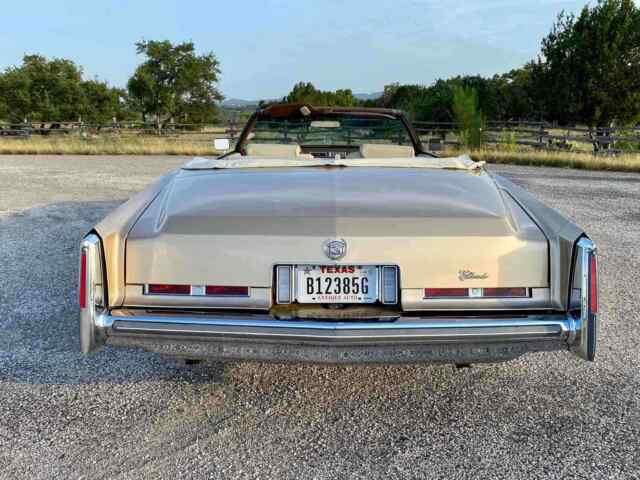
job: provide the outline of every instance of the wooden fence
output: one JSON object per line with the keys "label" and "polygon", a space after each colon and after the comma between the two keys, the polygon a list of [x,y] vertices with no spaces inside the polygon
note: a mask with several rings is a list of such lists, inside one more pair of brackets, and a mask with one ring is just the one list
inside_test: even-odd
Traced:
{"label": "wooden fence", "polygon": [[0,122],[0,138],[8,138],[23,139],[35,136],[42,137],[63,137],[73,135],[86,138],[113,135],[124,137],[167,137],[177,140],[181,140],[209,142],[216,138],[229,138],[233,140],[237,139],[245,124],[232,121],[221,123],[175,123],[155,124],[129,121],[102,124],[97,124],[81,122],[70,122],[6,123]]}
{"label": "wooden fence", "polygon": [[[640,127],[632,128],[592,128],[576,126],[566,127],[540,122],[522,122],[518,121],[500,122],[491,121],[486,124],[483,134],[483,140],[485,144],[496,145],[503,147],[526,147],[543,150],[572,151],[582,151],[589,150],[597,154],[614,154],[630,150],[640,152]],[[460,147],[457,123],[449,122],[414,122],[414,126],[418,132],[423,142],[431,150],[441,150],[447,147]]]}
{"label": "wooden fence", "polygon": [[[599,154],[614,154],[626,151],[640,151],[640,128],[613,128],[563,127],[547,123],[518,121],[502,122],[487,122],[483,136],[484,142],[489,145],[497,145],[501,148],[528,148],[544,150],[575,151],[589,151]],[[74,135],[89,138],[112,135],[123,137],[169,137],[176,141],[209,142],[216,138],[229,138],[233,143],[242,130],[245,124],[231,120],[223,123],[205,124],[166,123],[161,125],[138,122],[114,122],[106,124],[96,124],[77,122],[0,123],[0,138],[26,139],[34,136],[55,137]],[[449,122],[414,122],[415,127],[428,150],[437,151],[460,146],[457,123]]]}

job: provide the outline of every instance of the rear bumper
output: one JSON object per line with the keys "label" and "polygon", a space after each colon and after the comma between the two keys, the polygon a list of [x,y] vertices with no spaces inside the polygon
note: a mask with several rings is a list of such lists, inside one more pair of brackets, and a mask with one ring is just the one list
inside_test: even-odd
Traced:
{"label": "rear bumper", "polygon": [[512,318],[464,318],[402,317],[392,321],[347,322],[292,320],[287,321],[275,320],[267,315],[161,315],[131,310],[120,310],[107,313],[81,316],[82,349],[86,353],[97,350],[105,344],[142,347],[148,350],[181,357],[223,360],[288,361],[323,363],[392,363],[439,362],[460,363],[505,361],[529,352],[573,349],[580,357],[581,338],[589,333],[579,318],[562,314],[525,315]]}

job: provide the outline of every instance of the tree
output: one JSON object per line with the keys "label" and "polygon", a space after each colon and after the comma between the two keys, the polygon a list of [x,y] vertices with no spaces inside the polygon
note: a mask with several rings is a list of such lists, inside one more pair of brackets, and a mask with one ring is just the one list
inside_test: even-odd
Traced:
{"label": "tree", "polygon": [[418,108],[416,120],[438,122],[449,122],[453,121],[452,107],[453,95],[452,88],[450,82],[443,80],[437,80],[429,89],[428,94],[423,97]]}
{"label": "tree", "polygon": [[476,92],[479,107],[486,115],[495,120],[527,117],[526,112],[522,112],[523,105],[527,101],[521,97],[527,94],[525,90],[527,77],[515,70],[505,75],[497,75],[492,78],[485,78],[478,76],[460,76],[444,80],[440,79],[430,86],[414,85],[401,85],[396,83],[386,86],[382,96],[369,105],[401,109],[412,119],[418,121],[450,122],[455,120],[453,111],[454,89],[458,87],[464,87],[472,89]]}
{"label": "tree", "polygon": [[82,112],[82,117],[85,122],[102,124],[111,122],[115,118],[116,120],[129,119],[134,119],[137,114],[128,108],[128,103],[127,92],[122,89],[108,87],[107,83],[96,80],[89,80],[81,82],[81,87],[85,97],[84,108]]}
{"label": "tree", "polygon": [[386,93],[390,95],[388,102],[388,107],[399,109],[404,111],[410,119],[419,119],[418,111],[420,110],[420,105],[424,103],[429,93],[429,89],[427,87],[420,85],[392,85],[388,91],[385,86]]}
{"label": "tree", "polygon": [[533,73],[538,91],[544,95],[544,106],[546,119],[564,122],[584,122],[590,125],[606,126],[615,121],[625,123],[634,120],[640,111],[640,10],[632,0],[599,0],[594,7],[585,6],[578,17],[561,13],[552,30],[542,42],[541,58],[533,64]]}
{"label": "tree", "polygon": [[439,99],[438,97],[442,92],[440,89],[442,80],[432,86],[428,87],[421,85],[402,85],[396,82],[385,86],[382,95],[378,98],[362,102],[363,106],[371,107],[392,108],[403,110],[411,120],[449,121],[451,119],[450,108],[450,101],[445,101],[446,104],[444,118],[433,118],[433,115],[436,110],[440,110],[440,105],[436,105]]}
{"label": "tree", "polygon": [[315,106],[353,106],[357,104],[357,100],[350,89],[339,89],[334,92],[330,91],[322,91],[317,89],[311,82],[300,82],[295,84],[291,92],[282,100],[287,103],[303,103]]}
{"label": "tree", "polygon": [[482,112],[479,108],[478,96],[477,92],[474,88],[457,85],[453,87],[453,110],[456,121],[458,125],[461,143],[468,148],[479,148],[482,146],[484,125],[485,123]]}
{"label": "tree", "polygon": [[210,122],[216,119],[218,110],[216,103],[224,98],[217,88],[218,78],[220,74],[219,62],[212,52],[197,56],[193,42],[187,42],[175,45],[168,41],[142,41],[136,44],[138,54],[145,54],[146,60],[136,70],[127,85],[132,104],[141,112],[145,120],[152,116],[159,124],[172,118],[193,122]]}
{"label": "tree", "polygon": [[127,111],[125,103],[125,91],[109,87],[106,83],[98,80],[82,80],[82,69],[71,60],[61,59],[49,60],[39,55],[26,55],[21,66],[8,68],[4,73],[0,74],[0,118],[15,122],[21,122],[25,119],[35,122],[76,121],[80,118],[85,121],[102,123],[111,121],[114,117],[118,119],[131,117],[132,113]]}
{"label": "tree", "polygon": [[530,63],[521,68],[512,70],[508,73],[494,76],[491,82],[494,82],[498,98],[498,106],[499,110],[495,117],[490,117],[498,120],[514,120],[521,119],[532,120],[541,118],[542,112],[542,107],[538,99],[542,97],[534,90],[532,79],[532,64]]}
{"label": "tree", "polygon": [[0,77],[0,95],[9,120],[16,122],[26,119],[37,121],[77,120],[85,107],[85,99],[81,85],[82,79],[82,71],[74,62],[64,59],[58,59],[48,60],[44,57],[39,55],[28,55],[23,58],[23,64],[18,67],[10,67]]}
{"label": "tree", "polygon": [[7,105],[6,100],[2,94],[3,90],[2,83],[2,76],[0,76],[0,121],[6,120],[8,117],[8,113],[9,113]]}
{"label": "tree", "polygon": [[377,106],[383,108],[392,108],[393,103],[397,92],[400,87],[400,82],[395,82],[385,86],[382,95],[377,99],[371,100],[375,104],[370,106]]}

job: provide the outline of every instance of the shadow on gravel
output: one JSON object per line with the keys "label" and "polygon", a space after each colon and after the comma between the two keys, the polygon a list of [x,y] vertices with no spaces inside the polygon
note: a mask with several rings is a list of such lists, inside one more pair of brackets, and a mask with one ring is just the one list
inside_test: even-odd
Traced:
{"label": "shadow on gravel", "polygon": [[94,356],[86,357],[79,352],[77,292],[78,244],[85,233],[124,200],[89,202],[63,202],[0,215],[0,381],[31,384],[60,384],[127,383],[161,379],[183,380],[190,382],[219,382],[222,374],[219,368],[182,368],[173,361],[135,350],[120,350],[115,353],[108,349]]}

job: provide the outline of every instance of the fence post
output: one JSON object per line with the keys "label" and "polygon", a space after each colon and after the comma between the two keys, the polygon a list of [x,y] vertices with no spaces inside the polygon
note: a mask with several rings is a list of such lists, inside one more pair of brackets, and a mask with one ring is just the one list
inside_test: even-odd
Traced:
{"label": "fence post", "polygon": [[545,124],[541,123],[539,129],[540,130],[539,133],[538,142],[541,146],[543,144],[544,132],[544,125]]}
{"label": "fence post", "polygon": [[591,126],[589,126],[588,137],[592,140],[593,154],[595,155],[598,153],[599,149],[597,137],[597,133],[596,135],[594,135],[593,130]]}
{"label": "fence post", "polygon": [[235,140],[236,132],[236,115],[234,111],[232,115],[229,119],[229,128],[230,142]]}

